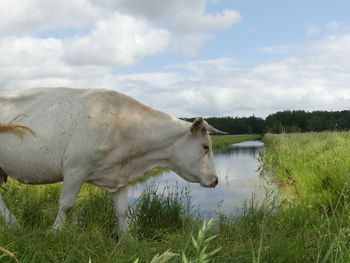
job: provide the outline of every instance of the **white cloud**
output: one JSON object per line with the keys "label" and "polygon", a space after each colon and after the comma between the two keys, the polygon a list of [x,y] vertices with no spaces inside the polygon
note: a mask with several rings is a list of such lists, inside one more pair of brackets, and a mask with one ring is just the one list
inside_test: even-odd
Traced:
{"label": "white cloud", "polygon": [[150,72],[135,74],[110,74],[110,67],[105,65],[67,64],[65,60],[66,44],[64,40],[50,38],[46,39],[39,39],[32,37],[13,37],[3,38],[0,42],[0,75],[1,89],[26,88],[36,86],[69,86],[79,88],[108,88],[124,92],[153,107],[177,116],[208,116],[217,115],[246,116],[254,114],[258,116],[264,116],[274,111],[290,109],[321,110],[331,110],[348,109],[350,104],[350,60],[350,35],[343,34],[329,36],[317,41],[306,43],[303,48],[304,52],[296,56],[273,61],[267,61],[249,69],[239,68],[239,63],[229,58],[221,58],[167,66],[164,71]]}
{"label": "white cloud", "polygon": [[0,40],[0,70],[0,76],[1,89],[16,89],[39,86],[67,86],[83,80],[85,86],[91,79],[100,78],[109,72],[109,68],[94,66],[88,66],[72,67],[68,65],[61,59],[64,53],[64,44],[62,40],[50,38],[48,39],[40,39],[32,37],[11,37]]}
{"label": "white cloud", "polygon": [[[228,10],[215,14],[206,13],[205,8],[206,0],[172,0],[168,1],[156,0],[143,1],[135,0],[64,0],[60,1],[32,0],[0,0],[0,38],[20,36],[33,38],[37,36],[44,38],[48,36],[61,39],[63,43],[64,54],[60,54],[66,63],[73,65],[94,65],[107,67],[132,65],[139,62],[145,57],[164,52],[176,52],[186,55],[195,55],[205,41],[213,39],[213,33],[231,26],[240,19],[240,14],[233,10]],[[185,30],[182,19],[189,20],[189,28]],[[194,17],[192,21],[186,11],[192,10]],[[179,27],[187,32],[178,32]]]}
{"label": "white cloud", "polygon": [[133,0],[64,0],[58,1],[36,0],[0,0],[0,14],[1,18],[0,25],[0,32],[3,34],[29,34],[50,28],[62,28],[79,27],[83,25],[92,25],[98,20],[103,19],[116,12],[140,18],[141,17],[151,21],[166,21],[171,23],[174,17],[185,9],[189,8],[197,13],[205,8],[205,0],[149,0],[145,1]]}
{"label": "white cloud", "polygon": [[254,114],[258,116],[265,116],[269,113],[279,110],[294,109],[317,110],[333,110],[348,109],[350,104],[350,61],[346,58],[350,57],[350,35],[339,35],[325,38],[305,44],[303,55],[286,58],[271,62],[267,61],[250,69],[238,69],[238,62],[228,58],[222,58],[203,61],[195,61],[180,65],[171,65],[163,71],[134,74],[126,74],[114,75],[109,72],[110,67],[100,66],[73,66],[65,63],[61,58],[65,51],[63,40],[53,39],[39,39],[27,37],[15,38],[8,38],[0,42],[0,57],[7,58],[0,61],[1,88],[5,89],[22,88],[36,86],[69,86],[79,88],[106,88],[113,89],[126,93],[151,106],[176,116],[210,116],[215,115],[248,116]]}
{"label": "white cloud", "polygon": [[147,21],[116,13],[108,19],[97,22],[90,34],[72,40],[67,46],[64,57],[67,62],[74,65],[91,65],[124,66],[134,64],[141,60],[143,57],[162,52],[168,46],[170,35],[168,31],[163,29],[152,27]]}
{"label": "white cloud", "polygon": [[[152,90],[156,88],[170,89],[178,84],[182,77],[173,72],[167,73],[159,72],[147,74],[135,74],[124,77],[114,75],[110,73],[117,67],[132,65],[140,62],[143,58],[164,52],[177,52],[188,55],[194,55],[204,42],[213,39],[215,31],[221,30],[232,25],[233,10],[226,11],[213,15],[205,11],[205,0],[172,0],[168,1],[154,0],[145,1],[131,0],[63,0],[59,2],[42,0],[0,0],[0,79],[1,89],[14,89],[38,86],[70,86],[78,88],[91,87],[112,88],[121,83],[127,85],[118,89],[129,89],[136,92],[138,85],[146,83],[148,88]],[[175,17],[189,8],[197,14],[196,19],[206,23],[202,28],[196,27],[196,31],[183,33],[175,31]]]}
{"label": "white cloud", "polygon": [[195,55],[205,41],[211,40],[213,36],[212,33],[220,31],[230,27],[235,24],[241,21],[242,17],[237,11],[230,9],[226,9],[219,13],[209,14],[211,13],[206,13],[205,6],[206,2],[203,0],[193,0],[190,5],[186,6],[182,11],[175,15],[174,19],[175,33],[173,36],[173,49],[181,53],[186,56],[191,56]]}
{"label": "white cloud", "polygon": [[[182,65],[183,74],[169,75],[167,89],[163,88],[154,81],[152,89],[142,92],[145,82],[134,83],[132,93],[126,92],[147,104],[177,116],[209,116],[216,115],[247,116],[252,115],[263,116],[279,110],[295,109],[314,110],[337,110],[348,109],[350,104],[350,62],[348,58],[350,54],[350,35],[339,35],[308,43],[304,45],[304,53],[296,57],[289,57],[271,62],[267,61],[250,69],[237,69],[237,63],[229,59],[221,58],[216,60],[196,61]],[[147,84],[153,78],[157,79],[160,75],[148,75]],[[129,80],[125,79],[117,85],[122,86],[127,85]],[[180,65],[176,65],[168,69],[178,69]],[[161,81],[166,82],[163,78],[168,78],[166,73]]]}
{"label": "white cloud", "polygon": [[92,22],[102,15],[99,11],[95,9],[86,0],[67,0],[57,1],[35,0],[0,0],[0,35],[16,35],[33,34],[41,30],[52,28],[57,28],[80,27]]}
{"label": "white cloud", "polygon": [[4,81],[4,77],[8,79],[28,79],[45,77],[53,73],[57,76],[66,69],[58,60],[63,51],[63,46],[61,40],[51,39],[42,40],[30,37],[25,37],[17,38],[14,37],[10,38],[6,38],[0,42],[0,57],[2,58],[0,61],[0,75],[2,76],[2,80]]}
{"label": "white cloud", "polygon": [[[213,39],[216,32],[232,26],[240,21],[240,15],[231,9],[212,14],[206,11],[204,0],[173,0],[169,1],[151,0],[151,4],[134,0],[63,0],[59,3],[43,0],[10,1],[0,0],[0,14],[2,18],[0,22],[0,89],[13,89],[37,86],[69,86],[77,88],[107,88],[122,91],[149,105],[177,116],[218,115],[245,116],[254,114],[260,116],[279,110],[291,109],[322,110],[348,109],[350,104],[350,41],[349,26],[335,21],[319,27],[309,28],[309,37],[318,36],[320,39],[296,46],[262,47],[261,51],[280,55],[278,59],[268,60],[249,69],[240,67],[238,62],[230,58],[222,58],[200,61],[194,61],[180,65],[171,65],[153,72],[126,74],[111,74],[112,70],[118,67],[136,64],[146,57],[165,52],[177,52],[187,55],[196,54],[204,42]],[[44,32],[59,29],[75,30],[82,27],[87,29],[85,33],[44,38]]]}
{"label": "white cloud", "polygon": [[171,16],[186,5],[190,4],[194,0],[170,0],[166,1],[162,0],[149,0],[145,1],[133,0],[89,0],[92,5],[99,8],[106,10],[117,10],[122,13],[127,14],[133,15],[140,16],[149,20],[154,20],[167,19],[167,17]]}
{"label": "white cloud", "polygon": [[334,35],[328,36],[318,41],[311,42],[308,46],[308,48],[310,51],[312,60],[318,67],[328,71],[349,70],[350,68],[350,62],[348,58],[350,57],[350,34],[343,34],[341,35]]}

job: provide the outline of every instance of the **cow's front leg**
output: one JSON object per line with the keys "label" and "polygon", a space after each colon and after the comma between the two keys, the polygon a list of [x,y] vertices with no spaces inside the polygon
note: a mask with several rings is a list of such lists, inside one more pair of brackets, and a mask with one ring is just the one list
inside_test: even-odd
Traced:
{"label": "cow's front leg", "polygon": [[53,229],[58,230],[62,229],[64,223],[67,217],[69,212],[73,206],[79,192],[83,183],[83,182],[80,178],[76,177],[73,175],[69,176],[65,176],[63,183],[62,190],[60,197],[59,205],[59,209],[55,222],[53,226]]}
{"label": "cow's front leg", "polygon": [[113,193],[112,194],[112,198],[115,210],[116,215],[118,219],[120,230],[125,233],[128,228],[128,186],[124,186],[117,191]]}

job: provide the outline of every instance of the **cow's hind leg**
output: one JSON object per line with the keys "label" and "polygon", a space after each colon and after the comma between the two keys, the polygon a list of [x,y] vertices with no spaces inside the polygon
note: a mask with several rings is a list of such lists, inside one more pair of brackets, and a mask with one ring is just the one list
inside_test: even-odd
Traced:
{"label": "cow's hind leg", "polygon": [[5,222],[8,226],[18,226],[17,220],[16,219],[10,212],[6,206],[0,193],[0,212],[4,218]]}
{"label": "cow's hind leg", "polygon": [[[3,217],[5,221],[5,223],[9,226],[18,226],[18,224],[16,218],[11,214],[3,200],[3,199],[0,193],[0,215],[1,213]],[[7,178],[7,174],[5,173],[1,167],[0,168],[0,188],[5,181],[6,183]]]}
{"label": "cow's hind leg", "polygon": [[121,231],[124,232],[128,229],[128,185],[124,187],[119,189],[116,192],[112,193],[112,198],[115,210],[116,215],[118,219],[119,225]]}
{"label": "cow's hind leg", "polygon": [[64,178],[62,190],[59,203],[59,209],[55,222],[52,228],[58,230],[62,229],[64,223],[67,217],[69,212],[73,206],[77,198],[79,192],[83,183],[83,181],[79,175],[66,174]]}

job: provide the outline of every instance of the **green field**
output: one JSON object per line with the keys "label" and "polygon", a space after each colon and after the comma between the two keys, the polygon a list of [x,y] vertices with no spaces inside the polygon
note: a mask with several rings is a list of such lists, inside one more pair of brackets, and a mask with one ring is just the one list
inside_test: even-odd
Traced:
{"label": "green field", "polygon": [[[187,189],[169,190],[169,194],[157,195],[153,189],[149,189],[131,206],[131,226],[129,235],[121,239],[118,234],[117,225],[109,195],[93,187],[84,186],[76,206],[73,210],[64,230],[58,233],[50,230],[56,215],[61,184],[42,186],[24,186],[11,181],[6,186],[6,190],[1,190],[5,200],[18,219],[22,227],[18,229],[7,229],[0,222],[0,247],[14,253],[20,262],[162,262],[153,257],[168,251],[177,254],[165,262],[197,262],[350,262],[350,208],[349,204],[350,158],[350,133],[345,133],[329,133],[270,136],[265,137],[266,149],[260,156],[262,173],[273,180],[279,187],[281,193],[277,199],[271,189],[260,206],[253,200],[245,205],[243,214],[239,216],[219,215],[213,224],[202,229],[204,219],[190,210],[190,198]],[[219,145],[229,145],[235,136],[218,136],[213,138],[214,150]],[[0,262],[16,262],[11,256],[0,250]]]}

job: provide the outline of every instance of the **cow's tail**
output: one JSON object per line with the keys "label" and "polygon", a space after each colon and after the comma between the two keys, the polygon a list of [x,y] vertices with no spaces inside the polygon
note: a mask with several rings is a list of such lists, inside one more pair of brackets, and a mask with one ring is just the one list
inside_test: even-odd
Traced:
{"label": "cow's tail", "polygon": [[0,123],[0,133],[11,133],[23,138],[24,135],[29,132],[30,133],[34,136],[36,136],[35,132],[30,128],[26,126],[17,124],[14,124],[14,122],[17,118],[21,116],[23,114],[20,114],[14,118],[9,122],[6,124]]}

